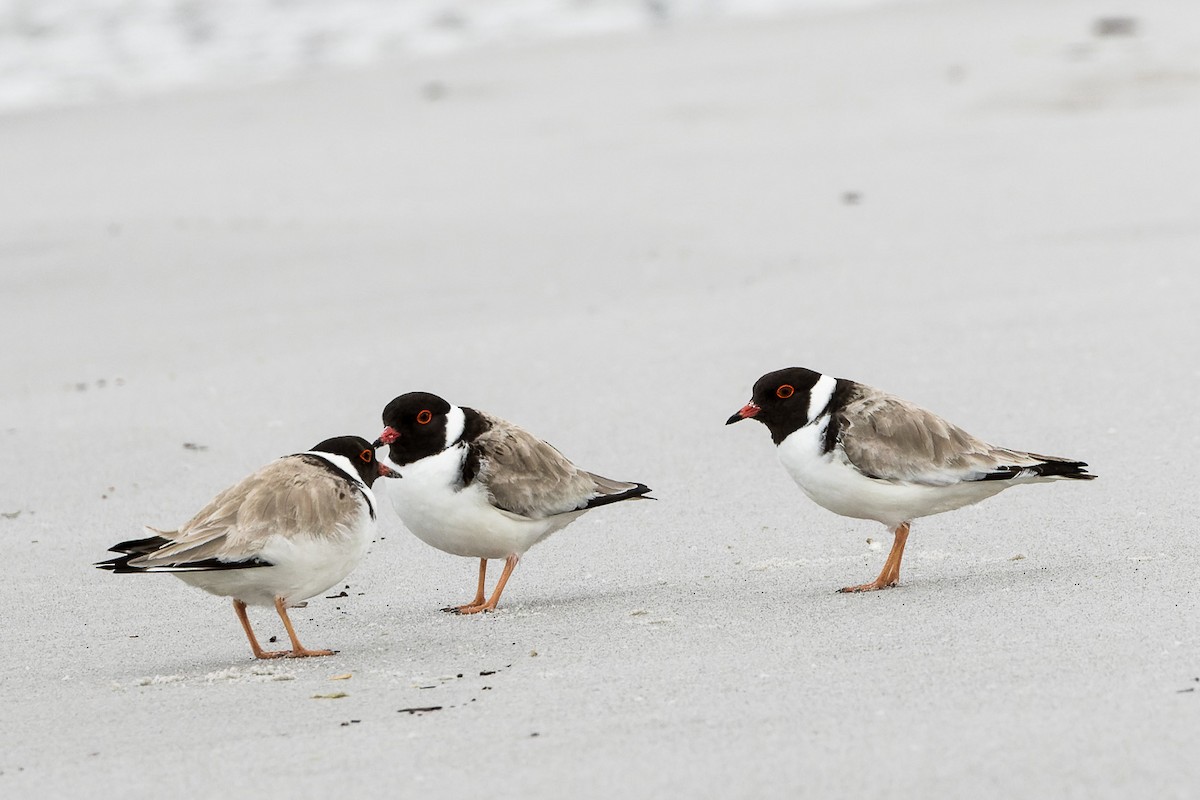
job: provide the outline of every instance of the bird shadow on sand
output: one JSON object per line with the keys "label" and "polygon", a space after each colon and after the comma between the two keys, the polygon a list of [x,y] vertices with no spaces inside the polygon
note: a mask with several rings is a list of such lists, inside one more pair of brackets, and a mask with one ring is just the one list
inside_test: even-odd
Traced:
{"label": "bird shadow on sand", "polygon": [[510,616],[515,617],[541,615],[561,609],[576,611],[585,611],[592,607],[595,611],[607,613],[627,605],[631,611],[640,608],[649,602],[659,602],[672,593],[673,587],[655,582],[634,585],[625,585],[618,587],[591,587],[583,585],[575,589],[558,592],[550,592],[539,594],[527,593],[518,598],[502,601],[495,613],[470,615],[477,618],[488,616]]}
{"label": "bird shadow on sand", "polygon": [[994,595],[1017,589],[1028,592],[1035,592],[1058,581],[1052,571],[1047,566],[1019,566],[1006,560],[1002,562],[988,562],[967,566],[953,572],[944,569],[912,571],[901,578],[899,585],[878,591],[859,593],[841,593],[836,586],[828,586],[828,594],[843,598],[901,595],[910,600],[918,600],[922,598],[941,599],[948,597],[967,595],[974,597]]}

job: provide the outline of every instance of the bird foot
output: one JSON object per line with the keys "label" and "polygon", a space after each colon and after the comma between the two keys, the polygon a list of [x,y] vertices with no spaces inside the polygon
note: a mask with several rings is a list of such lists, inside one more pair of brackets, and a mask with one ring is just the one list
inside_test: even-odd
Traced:
{"label": "bird foot", "polygon": [[323,656],[331,656],[337,654],[339,651],[329,649],[315,650],[311,650],[304,648],[289,651],[286,657],[293,658],[318,657]]}
{"label": "bird foot", "polygon": [[294,650],[272,651],[266,651],[256,654],[257,658],[264,659],[287,658],[298,658],[328,656],[334,655],[340,651],[326,649],[322,650],[310,650],[306,648],[301,648]]}
{"label": "bird foot", "polygon": [[291,655],[292,651],[288,650],[283,650],[281,651],[259,651],[254,654],[256,658],[265,660],[288,657]]}
{"label": "bird foot", "polygon": [[460,606],[452,606],[441,609],[442,611],[459,615],[467,615],[485,612],[491,612],[495,610],[494,607],[485,603],[483,604],[471,604]]}
{"label": "bird foot", "polygon": [[898,578],[888,582],[878,579],[871,583],[841,588],[837,593],[859,593],[880,590],[897,586],[898,584]]}

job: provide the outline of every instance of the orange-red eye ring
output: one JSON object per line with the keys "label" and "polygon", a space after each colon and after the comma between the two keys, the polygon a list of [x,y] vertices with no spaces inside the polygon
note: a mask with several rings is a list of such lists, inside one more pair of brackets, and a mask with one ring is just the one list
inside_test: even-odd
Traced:
{"label": "orange-red eye ring", "polygon": [[416,417],[416,421],[422,425],[430,423],[433,417],[431,411],[427,410],[421,410]]}
{"label": "orange-red eye ring", "polygon": [[795,391],[794,387],[788,384],[784,384],[777,388],[776,395],[781,399],[786,399],[791,397]]}
{"label": "orange-red eye ring", "polygon": [[358,458],[365,463],[371,463],[374,457],[374,451],[369,449],[365,449],[359,453]]}

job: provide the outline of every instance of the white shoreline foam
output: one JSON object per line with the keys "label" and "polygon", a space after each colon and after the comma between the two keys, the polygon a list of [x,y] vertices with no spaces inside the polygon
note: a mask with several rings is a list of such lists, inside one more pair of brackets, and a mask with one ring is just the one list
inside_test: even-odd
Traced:
{"label": "white shoreline foam", "polygon": [[303,0],[284,3],[265,0],[0,0],[0,113],[165,93],[175,90],[271,81],[313,72],[360,67],[382,60],[443,54],[482,45],[524,43],[628,31],[659,29],[684,22],[813,10],[857,8],[900,0],[709,0],[703,3],[674,0],[452,0],[336,0]]}

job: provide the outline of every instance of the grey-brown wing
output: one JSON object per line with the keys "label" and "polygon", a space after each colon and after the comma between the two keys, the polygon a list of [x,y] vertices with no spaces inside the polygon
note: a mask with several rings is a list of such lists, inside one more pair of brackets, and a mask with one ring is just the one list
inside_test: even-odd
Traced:
{"label": "grey-brown wing", "polygon": [[935,486],[999,477],[1013,477],[1021,469],[1039,464],[1045,458],[993,446],[977,438],[933,413],[897,397],[859,384],[856,392],[837,414],[838,436],[848,460],[864,474],[879,479]]}
{"label": "grey-brown wing", "polygon": [[338,525],[350,523],[358,512],[359,494],[345,481],[322,467],[293,455],[271,463],[219,494],[176,532],[157,532],[171,542],[147,555],[131,560],[130,565],[139,567],[171,566],[212,560],[231,562],[253,559],[261,550],[267,536],[277,534],[285,537],[335,531]]}
{"label": "grey-brown wing", "polygon": [[578,468],[555,448],[516,426],[495,418],[490,418],[491,426],[472,441],[470,457],[479,463],[479,478],[487,488],[491,503],[502,510],[532,518],[541,518],[584,508],[601,491],[592,475]]}

